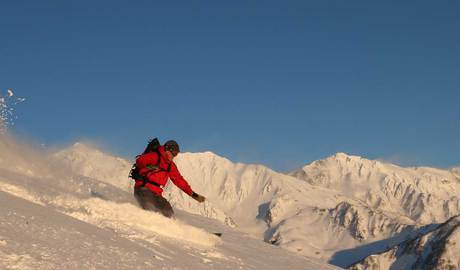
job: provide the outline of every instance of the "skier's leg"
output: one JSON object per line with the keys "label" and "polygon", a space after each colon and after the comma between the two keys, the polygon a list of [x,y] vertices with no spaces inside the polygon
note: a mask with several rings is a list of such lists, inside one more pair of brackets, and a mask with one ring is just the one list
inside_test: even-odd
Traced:
{"label": "skier's leg", "polygon": [[144,187],[135,187],[134,190],[134,196],[141,207],[142,208],[146,210],[149,210],[149,205],[147,197],[148,197],[148,189]]}
{"label": "skier's leg", "polygon": [[167,217],[171,217],[175,214],[171,206],[167,200],[160,196],[155,194],[145,187],[134,188],[134,194],[139,204],[143,209],[151,211],[163,213],[162,214]]}
{"label": "skier's leg", "polygon": [[155,202],[154,203],[156,208],[165,216],[169,218],[173,217],[174,213],[173,209],[169,202],[164,198],[155,194],[153,194]]}

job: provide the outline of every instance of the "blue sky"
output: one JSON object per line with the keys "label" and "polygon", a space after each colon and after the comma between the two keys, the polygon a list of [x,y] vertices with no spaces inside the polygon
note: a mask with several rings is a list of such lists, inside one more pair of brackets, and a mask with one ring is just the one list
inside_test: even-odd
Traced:
{"label": "blue sky", "polygon": [[185,151],[211,151],[235,161],[265,164],[277,170],[285,171],[337,152],[344,152],[374,159],[379,158],[405,165],[425,165],[441,167],[460,165],[460,16],[460,3],[456,1],[384,1],[183,1],[1,1],[0,6],[0,90],[13,89],[17,95],[28,99],[17,108],[18,119],[12,129],[13,133],[47,145],[66,145],[78,140],[94,141],[115,154],[131,157],[141,151],[148,138],[158,136],[162,140],[177,139]]}

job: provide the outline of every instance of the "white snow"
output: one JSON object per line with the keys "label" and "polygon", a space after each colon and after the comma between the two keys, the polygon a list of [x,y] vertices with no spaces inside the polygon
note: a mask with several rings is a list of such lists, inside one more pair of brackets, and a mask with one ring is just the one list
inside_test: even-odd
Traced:
{"label": "white snow", "polygon": [[[274,269],[338,269],[333,266],[286,251],[236,230],[219,221],[182,211],[176,208],[176,219],[172,220],[157,214],[140,209],[134,202],[127,177],[130,162],[117,158],[111,158],[98,150],[78,145],[52,155],[19,142],[5,134],[0,137],[0,269]],[[211,200],[199,211],[215,217],[226,217],[223,210],[217,211],[217,202],[212,204]],[[182,205],[197,209],[198,202],[184,196]],[[243,192],[235,190],[242,199],[250,194],[248,185]],[[88,167],[84,164],[93,165],[92,159],[97,160],[100,167]],[[221,239],[211,232],[224,232]],[[125,167],[118,172],[114,164]],[[94,179],[95,175],[106,179]],[[232,198],[236,203],[240,198]],[[78,174],[80,169],[85,175]],[[230,207],[238,208],[236,204]]]}
{"label": "white snow", "polygon": [[[5,135],[0,142],[0,191],[33,204],[46,216],[48,211],[89,227],[109,232],[121,243],[131,243],[125,251],[140,254],[155,253],[155,261],[151,262],[152,256],[142,257],[139,270],[146,265],[164,267],[171,265],[179,270],[191,267],[219,269],[284,269],[288,263],[291,269],[331,269],[327,262],[344,267],[365,258],[376,261],[383,270],[418,259],[409,255],[397,260],[376,255],[408,238],[416,236],[425,225],[438,224],[460,213],[460,169],[443,170],[425,167],[407,168],[342,153],[312,163],[288,175],[279,173],[260,165],[236,163],[212,153],[181,153],[175,160],[181,172],[195,191],[206,196],[207,202],[199,204],[172,184],[166,187],[164,195],[172,203],[178,217],[175,221],[137,208],[132,196],[132,181],[127,177],[132,161],[110,155],[82,143],[77,143],[68,148],[49,154],[17,142]],[[23,253],[15,251],[7,254],[4,260],[14,264],[10,258],[18,258],[29,265],[43,263],[34,253]],[[0,251],[12,241],[0,234]],[[225,231],[221,240],[209,232]],[[176,263],[173,259],[178,254],[189,254]],[[456,249],[445,253],[454,256]],[[72,262],[81,267],[82,263]]]}
{"label": "white snow", "polygon": [[4,98],[0,92],[0,133],[5,133],[7,130],[9,126],[14,125],[14,120],[17,118],[14,111],[15,111],[15,106],[20,103],[26,101],[24,100],[26,99],[22,98],[13,97],[14,95],[13,91],[10,89],[7,90],[7,96],[5,97]]}
{"label": "white snow", "polygon": [[[82,175],[90,178],[94,178],[99,180],[116,186],[126,191],[132,192],[133,182],[129,180],[128,175],[132,165],[132,162],[105,154],[99,150],[88,146],[82,143],[76,143],[69,148],[60,151],[52,155],[56,162],[62,162],[69,166],[71,170],[77,172]],[[99,164],[104,164],[104,166],[100,166]]]}
{"label": "white snow", "polygon": [[441,222],[458,213],[460,183],[452,171],[425,167],[405,168],[390,164],[373,161],[340,153],[327,159],[314,162],[291,174],[316,186],[320,186],[341,192],[348,196],[365,202],[369,205],[388,212],[394,212],[406,216],[412,220],[425,224],[432,222]]}
{"label": "white snow", "polygon": [[[460,212],[459,179],[455,169],[449,171],[430,168],[403,168],[395,165],[340,153],[323,160],[318,160],[289,175],[278,173],[264,166],[235,163],[209,152],[203,153],[181,153],[176,159],[179,169],[195,191],[207,197],[206,204],[197,204],[186,195],[171,184],[166,188],[165,195],[175,208],[214,219],[255,237],[308,257],[344,266],[384,249],[416,233],[421,226],[433,223],[439,223]],[[120,164],[105,154],[92,163],[92,158],[86,158],[84,164],[76,169],[84,174],[92,165],[95,172],[102,171],[90,176],[125,189],[127,185],[121,186],[115,181],[106,181],[110,177],[117,179],[116,175],[101,179],[105,169],[114,166],[103,162]],[[87,155],[88,149],[79,154],[72,146],[74,152],[65,154],[70,156]],[[123,178],[127,172],[123,172],[118,178]],[[93,166],[102,162],[103,166]]]}
{"label": "white snow", "polygon": [[458,269],[460,261],[458,257],[460,250],[459,239],[460,241],[460,220],[459,216],[455,216],[444,223],[439,225],[433,225],[428,229],[421,233],[417,236],[392,247],[382,253],[372,255],[351,266],[349,269],[357,270],[360,269],[372,269],[384,267],[387,269]]}

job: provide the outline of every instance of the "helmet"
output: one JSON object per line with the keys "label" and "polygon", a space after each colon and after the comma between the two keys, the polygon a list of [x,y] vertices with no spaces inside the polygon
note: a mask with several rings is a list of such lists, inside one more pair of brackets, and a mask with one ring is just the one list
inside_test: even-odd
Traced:
{"label": "helmet", "polygon": [[170,152],[174,154],[172,155],[177,155],[180,151],[179,146],[177,142],[173,140],[168,140],[164,145],[165,150]]}

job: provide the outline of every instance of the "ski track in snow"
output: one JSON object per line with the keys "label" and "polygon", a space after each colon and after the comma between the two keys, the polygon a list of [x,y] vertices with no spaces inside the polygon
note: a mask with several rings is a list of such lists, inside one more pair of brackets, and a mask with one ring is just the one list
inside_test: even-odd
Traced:
{"label": "ski track in snow", "polygon": [[1,178],[0,180],[0,191],[2,191],[11,194],[15,196],[20,197],[32,202],[40,205],[44,205],[38,198],[26,190],[16,186],[5,183],[2,183]]}
{"label": "ski track in snow", "polygon": [[127,203],[121,204],[103,200],[96,198],[80,201],[73,198],[60,197],[50,203],[58,207],[65,206],[65,213],[75,218],[95,225],[102,228],[110,228],[122,233],[129,237],[134,238],[143,239],[141,238],[155,239],[155,236],[163,236],[192,243],[200,246],[213,247],[221,242],[219,238],[203,230],[188,225],[180,221],[163,217],[161,214],[145,211],[136,206]]}
{"label": "ski track in snow", "polygon": [[[141,212],[139,219],[167,226],[169,230],[181,229],[185,232],[194,232],[196,237],[215,236],[189,225],[156,215],[150,216],[151,212],[135,209],[133,205],[104,202],[98,198],[80,201],[79,199],[59,197],[47,204],[43,203],[40,205],[18,197],[14,194],[0,193],[0,206],[10,202],[13,207],[8,208],[0,207],[0,268],[11,269],[56,269],[57,265],[63,265],[67,269],[149,269],[153,268],[158,269],[280,269],[275,265],[267,265],[261,268],[261,259],[250,259],[261,255],[256,252],[261,248],[277,253],[282,250],[256,241],[245,250],[241,239],[233,243],[230,249],[234,255],[227,254],[229,249],[223,250],[219,246],[225,242],[217,238],[218,242],[207,242],[217,246],[206,246],[202,241],[194,243],[176,237],[170,238],[151,228],[144,228],[141,220],[141,228],[125,223],[126,212],[134,210],[132,214],[136,216]],[[292,258],[286,253],[281,252],[280,257],[292,262],[292,269],[336,269],[307,261],[299,257]],[[122,261],[112,262],[113,255],[124,260]],[[134,229],[136,236],[132,238],[128,229]],[[240,255],[247,255],[247,252],[253,252],[245,260]],[[117,207],[117,213],[106,213],[112,211],[111,207]],[[223,232],[231,237],[234,232]],[[128,248],[135,243],[135,248]],[[271,256],[272,261],[278,256]],[[95,211],[96,204],[100,208]],[[92,220],[91,215],[98,218]],[[181,218],[188,214],[182,213]],[[34,201],[41,201],[35,197]]]}
{"label": "ski track in snow", "polygon": [[[141,239],[149,239],[154,242],[156,237],[162,236],[184,241],[204,247],[213,247],[221,242],[219,237],[192,226],[190,226],[180,221],[163,217],[161,214],[145,211],[134,205],[127,203],[121,204],[96,198],[86,199],[83,200],[67,195],[57,197],[47,203],[53,205],[63,213],[83,221],[97,226],[103,228],[109,228],[122,233],[127,237]],[[22,198],[37,204],[44,206],[43,199],[40,199],[22,188],[0,182],[0,190]]]}

